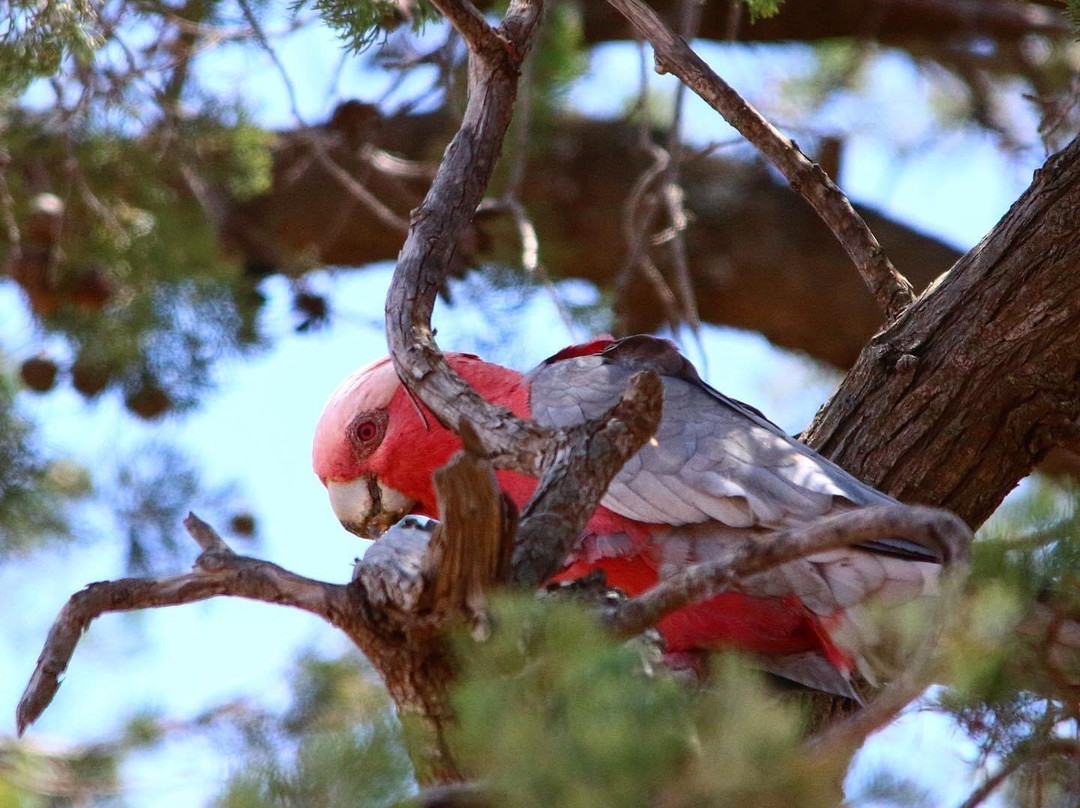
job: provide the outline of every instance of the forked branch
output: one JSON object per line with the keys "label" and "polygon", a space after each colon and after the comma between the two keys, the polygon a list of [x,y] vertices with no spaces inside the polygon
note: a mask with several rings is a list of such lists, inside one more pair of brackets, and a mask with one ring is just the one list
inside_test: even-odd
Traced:
{"label": "forked branch", "polygon": [[[20,736],[50,703],[81,636],[93,620],[105,613],[185,604],[218,596],[240,597],[299,608],[316,615],[345,632],[380,673],[403,720],[412,722],[410,752],[421,784],[455,782],[463,779],[443,740],[444,725],[453,718],[446,693],[454,677],[444,629],[461,621],[483,626],[483,591],[504,581],[516,520],[511,503],[498,497],[490,464],[462,451],[440,472],[435,484],[448,518],[433,531],[406,525],[387,532],[358,565],[352,582],[344,586],[301,577],[269,562],[235,554],[209,525],[191,514],[184,525],[203,550],[190,573],[155,579],[127,579],[94,583],[71,597],[54,623],[15,715]],[[479,512],[492,513],[486,522],[473,518]],[[491,485],[478,487],[477,480],[487,478]]]}
{"label": "forked branch", "polygon": [[[656,376],[636,378],[619,404],[602,418],[573,430],[550,430],[485,400],[452,371],[435,342],[430,322],[437,291],[444,283],[456,246],[484,196],[513,114],[520,70],[541,19],[541,0],[514,0],[499,28],[492,30],[469,2],[438,0],[436,4],[469,44],[469,97],[461,127],[448,147],[424,202],[414,213],[409,233],[400,255],[386,302],[387,341],[398,375],[448,428],[469,424],[477,447],[495,467],[512,469],[541,478],[536,493],[526,507],[511,572],[513,581],[536,586],[559,568],[614,475],[656,429],[662,396]],[[505,38],[510,47],[493,47],[491,36]]]}
{"label": "forked branch", "polygon": [[270,562],[234,554],[211,527],[192,514],[184,521],[189,532],[204,550],[195,563],[193,571],[186,574],[153,579],[130,578],[93,583],[71,597],[60,613],[49,633],[33,674],[16,710],[17,731],[20,736],[31,723],[36,720],[52,700],[79,640],[94,619],[106,613],[180,605],[224,595],[295,607],[317,615],[334,625],[343,628],[347,625],[350,608],[345,586],[321,582],[297,575]]}
{"label": "forked branch", "polygon": [[653,10],[640,0],[608,0],[654,48],[657,72],[674,74],[719,113],[777,167],[794,189],[811,205],[842,245],[890,321],[894,320],[914,299],[913,287],[893,266],[863,218],[855,211],[847,198],[820,166],[806,157],[794,142],[781,134],[752,106],[710,68],[682,38],[674,34]]}

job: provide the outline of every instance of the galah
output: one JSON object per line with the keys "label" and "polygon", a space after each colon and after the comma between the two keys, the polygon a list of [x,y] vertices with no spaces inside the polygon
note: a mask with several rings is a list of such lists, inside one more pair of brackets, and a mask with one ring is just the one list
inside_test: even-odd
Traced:
{"label": "galah", "polygon": [[[656,436],[631,458],[614,479],[557,580],[573,580],[599,568],[611,585],[634,597],[685,566],[712,558],[726,544],[801,524],[844,509],[895,502],[786,434],[757,410],[709,387],[670,341],[638,335],[620,340],[605,338],[563,349],[526,375],[468,354],[447,354],[449,365],[486,398],[547,426],[566,427],[599,415],[618,401],[634,372],[649,368],[660,375],[665,396]],[[853,548],[820,553],[744,580],[734,589],[669,614],[658,623],[670,660],[687,662],[710,650],[735,649],[755,656],[766,670],[806,686],[855,698],[850,676],[856,669],[872,681],[880,666],[871,608],[897,606],[934,592],[941,560],[935,551],[912,542],[885,537]],[[344,528],[372,539],[407,513],[438,517],[432,474],[463,445],[400,382],[388,357],[352,373],[332,394],[315,430],[313,468],[327,489],[333,510]],[[536,488],[535,478],[500,470],[497,481],[520,508]]]}

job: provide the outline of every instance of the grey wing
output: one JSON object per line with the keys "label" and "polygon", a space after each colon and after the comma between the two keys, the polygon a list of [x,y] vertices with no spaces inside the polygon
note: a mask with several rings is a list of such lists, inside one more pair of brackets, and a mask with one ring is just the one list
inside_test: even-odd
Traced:
{"label": "grey wing", "polygon": [[[617,355],[587,355],[544,364],[530,374],[532,415],[543,424],[568,426],[599,415],[618,400],[633,373],[645,367],[660,371],[664,389],[663,415],[655,439],[640,450],[616,476],[601,504],[615,512],[643,522],[682,525],[716,520],[732,527],[780,528],[804,523],[840,507],[891,503],[892,499],[863,483],[786,434],[757,412],[707,387],[669,343],[649,338],[648,349],[661,352],[664,364]],[[914,544],[884,540],[876,549],[927,558],[928,552]],[[674,352],[688,370],[671,376],[674,361],[666,351]]]}

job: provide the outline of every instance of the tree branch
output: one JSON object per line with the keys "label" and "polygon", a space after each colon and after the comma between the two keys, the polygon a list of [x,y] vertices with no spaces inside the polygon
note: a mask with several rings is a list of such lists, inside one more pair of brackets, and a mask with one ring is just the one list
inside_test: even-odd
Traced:
{"label": "tree branch", "polygon": [[[493,472],[489,463],[466,451],[458,453],[437,475],[436,486],[446,519],[431,535],[426,529],[406,523],[394,527],[368,551],[348,585],[326,583],[299,576],[269,562],[235,554],[210,526],[191,513],[184,525],[203,550],[190,573],[158,579],[127,579],[94,583],[71,597],[56,619],[15,714],[20,736],[50,703],[81,636],[94,619],[105,613],[185,604],[218,596],[231,596],[296,607],[316,615],[345,632],[372,663],[382,677],[406,727],[410,754],[421,784],[460,782],[463,778],[445,740],[445,728],[454,718],[447,694],[455,675],[444,629],[463,620],[485,628],[483,590],[506,579],[509,552],[516,524],[511,504],[499,498]],[[483,533],[472,532],[482,511],[490,515]]]}
{"label": "tree branch", "polygon": [[1029,188],[988,235],[922,295],[901,319],[870,340],[837,392],[802,435],[805,442],[864,481],[902,501],[930,503],[951,510],[973,526],[981,524],[1015,486],[1050,450],[1074,437],[1080,413],[1080,230],[1075,225],[1080,212],[1080,140],[1075,140],[1037,171]]}
{"label": "tree branch", "polygon": [[[184,523],[205,552],[196,560],[194,572],[157,579],[131,578],[93,583],[71,597],[60,613],[49,633],[33,674],[16,709],[17,732],[20,736],[51,702],[79,640],[94,619],[105,613],[179,605],[225,595],[295,607],[319,616],[337,627],[345,628],[350,610],[345,586],[320,582],[297,575],[269,562],[237,555],[228,548],[211,528],[192,514]],[[217,541],[207,540],[207,529]]]}
{"label": "tree branch", "polygon": [[593,513],[614,477],[630,457],[634,455],[655,432],[659,424],[663,397],[663,387],[658,375],[650,371],[634,374],[619,402],[601,417],[574,428],[558,449],[544,472],[532,497],[526,505],[513,556],[511,578],[512,582],[531,587],[538,586],[556,573],[580,538],[586,523]]}
{"label": "tree branch", "polygon": [[449,1],[436,4],[469,42],[469,98],[461,125],[447,150],[423,203],[413,213],[409,234],[402,248],[386,302],[386,325],[388,345],[399,377],[414,391],[444,425],[454,429],[463,418],[471,423],[487,456],[498,467],[515,469],[537,475],[552,444],[550,430],[516,418],[506,409],[487,402],[452,371],[436,345],[429,321],[437,292],[443,286],[453,255],[485,192],[513,114],[519,71],[541,16],[541,1],[517,0],[511,4],[500,30],[514,47],[494,47],[478,25],[488,26],[469,4]]}
{"label": "tree branch", "polygon": [[786,177],[794,190],[812,206],[844,248],[890,321],[895,319],[915,298],[911,284],[895,269],[866,223],[820,166],[807,158],[794,142],[783,136],[697,55],[682,38],[672,33],[656,13],[639,0],[608,0],[654,47],[657,72],[675,74],[762,152]]}
{"label": "tree branch", "polygon": [[707,599],[726,590],[743,578],[816,553],[878,539],[884,536],[909,539],[923,545],[938,548],[945,564],[966,563],[972,538],[971,532],[963,522],[947,511],[897,504],[855,509],[820,519],[803,526],[774,532],[766,536],[745,539],[738,543],[725,546],[723,554],[714,560],[693,565],[662,581],[646,592],[620,605],[607,619],[616,631],[628,636],[633,636],[650,627],[666,615],[691,603]]}
{"label": "tree branch", "polygon": [[480,54],[493,54],[506,49],[513,44],[502,33],[491,26],[477,8],[468,0],[432,0],[433,4],[462,36],[468,45],[470,52]]}
{"label": "tree branch", "polygon": [[[386,299],[387,340],[398,374],[448,428],[460,429],[466,422],[475,434],[471,439],[495,466],[540,477],[538,488],[526,507],[510,575],[515,582],[537,585],[559,568],[615,473],[654,431],[659,420],[660,387],[656,376],[636,378],[618,405],[601,419],[572,430],[549,430],[484,400],[450,369],[434,340],[429,322],[437,290],[443,285],[456,245],[483,198],[512,115],[520,66],[539,22],[540,3],[513,2],[501,27],[515,46],[511,51],[484,48],[470,39],[469,68],[469,98],[462,125],[448,148],[427,196],[415,214]],[[463,5],[453,12],[464,20],[472,13]]]}
{"label": "tree branch", "polygon": [[1080,745],[1075,740],[1062,738],[1048,740],[1016,752],[1003,762],[996,772],[988,777],[958,808],[977,808],[1009,777],[1019,769],[1026,765],[1039,762],[1051,757],[1073,757],[1080,760]]}

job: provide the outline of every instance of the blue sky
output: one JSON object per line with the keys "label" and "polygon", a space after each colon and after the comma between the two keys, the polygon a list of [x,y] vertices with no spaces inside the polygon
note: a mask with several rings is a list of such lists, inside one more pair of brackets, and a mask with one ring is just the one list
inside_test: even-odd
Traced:
{"label": "blue sky", "polygon": [[[291,333],[288,286],[279,279],[266,282],[270,300],[262,327],[277,338],[274,349],[251,360],[227,362],[217,369],[218,388],[198,414],[165,423],[170,437],[198,460],[209,483],[237,482],[262,525],[258,554],[310,577],[344,581],[363,544],[339,528],[309,467],[311,432],[327,395],[349,371],[386,352],[380,314],[391,267],[381,266],[361,272],[320,273],[316,285],[330,289],[342,313],[327,330],[301,336]],[[181,608],[103,618],[84,639],[56,699],[27,741],[50,749],[106,737],[135,709],[155,708],[175,717],[186,717],[229,698],[245,697],[282,707],[288,695],[288,666],[301,648],[336,654],[347,647],[335,630],[304,614],[259,604],[220,600]],[[1026,186],[1042,157],[1003,158],[990,138],[959,130],[933,145],[926,142],[932,127],[926,80],[900,59],[888,58],[873,69],[866,101],[842,101],[823,113],[821,124],[854,124],[841,176],[851,196],[966,250],[984,235]],[[70,593],[92,580],[116,576],[123,565],[118,542],[103,534],[100,540],[43,551],[0,568],[0,586],[9,603],[0,630],[0,704],[14,706],[52,619]],[[709,327],[702,334],[710,381],[724,391],[756,404],[791,432],[802,428],[831,391],[835,377],[799,357],[773,348],[760,336]],[[23,397],[18,404],[39,421],[48,446],[97,468],[108,464],[120,448],[136,446],[154,430],[132,421],[113,398],[89,406],[68,389],[40,398]],[[444,349],[484,349],[489,358],[524,369],[571,341],[541,292],[526,302],[514,326],[484,320],[482,313],[468,305],[436,311],[440,343]],[[944,805],[959,803],[971,786],[967,761],[974,752],[942,719],[912,714],[881,735],[860,755],[858,771],[866,774],[885,761],[908,760]],[[218,790],[231,765],[200,741],[182,741],[159,753],[136,758],[124,771],[134,805],[168,808],[196,805]],[[354,66],[346,67],[337,95],[327,95],[328,77],[338,60],[337,42],[323,30],[284,40],[280,51],[298,89],[304,119],[319,122],[342,97],[378,98],[387,80]],[[202,74],[224,92],[234,92],[247,99],[266,126],[289,126],[293,121],[278,78],[262,54],[230,48],[208,59]],[[735,51],[707,45],[701,51],[719,72],[767,111],[785,112],[775,93],[779,83],[808,66],[805,52],[747,48]],[[618,114],[636,88],[638,54],[633,46],[611,44],[594,52],[589,71],[571,93],[572,105],[595,114]],[[19,357],[39,344],[10,285],[0,288],[0,344]],[[727,139],[732,132],[696,97],[687,107],[686,132],[693,142]],[[582,299],[592,293],[580,284],[567,284],[561,293]],[[91,536],[108,529],[91,515],[81,528]],[[673,88],[670,78],[655,78],[659,92]]]}

